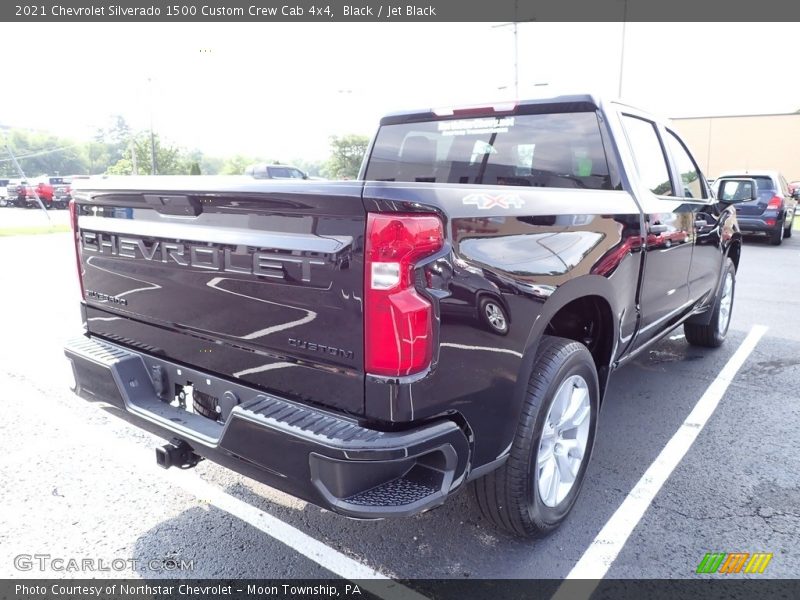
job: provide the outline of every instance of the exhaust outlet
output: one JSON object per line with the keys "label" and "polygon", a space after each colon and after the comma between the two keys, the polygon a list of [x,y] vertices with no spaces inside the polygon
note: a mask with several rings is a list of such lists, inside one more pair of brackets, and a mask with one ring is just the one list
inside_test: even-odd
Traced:
{"label": "exhaust outlet", "polygon": [[173,466],[183,469],[187,469],[196,466],[203,458],[195,453],[187,442],[177,439],[173,439],[170,443],[156,449],[156,456],[157,464],[163,468],[167,469]]}

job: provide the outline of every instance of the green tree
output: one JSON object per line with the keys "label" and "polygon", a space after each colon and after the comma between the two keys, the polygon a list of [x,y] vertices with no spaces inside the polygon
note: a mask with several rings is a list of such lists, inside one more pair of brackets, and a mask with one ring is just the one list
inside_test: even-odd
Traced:
{"label": "green tree", "polygon": [[210,175],[221,174],[225,160],[223,158],[211,156],[203,155],[199,163],[201,172]]}
{"label": "green tree", "polygon": [[36,132],[19,129],[12,129],[6,134],[0,137],[0,175],[11,177],[19,177],[20,175],[5,147],[7,143],[23,170],[26,176],[32,178],[45,174],[52,175],[65,175],[83,173],[87,172],[87,164],[82,145],[70,139],[63,138],[44,132]]}
{"label": "green tree", "polygon": [[[123,152],[123,157],[107,169],[107,174],[124,175],[133,174],[133,156],[135,152],[138,174],[152,174],[152,166],[151,137],[149,132],[140,132],[132,137],[132,141]],[[161,141],[158,135],[154,135],[153,139],[155,147],[156,169],[156,175],[169,175],[188,174],[190,167],[181,148],[169,145]]]}
{"label": "green tree", "polygon": [[351,134],[340,137],[335,135],[330,138],[331,148],[331,155],[324,167],[328,177],[342,179],[352,179],[357,178],[361,163],[368,147],[369,138],[362,135]]}
{"label": "green tree", "polygon": [[189,175],[201,175],[201,171],[198,162],[194,161],[191,164],[190,171]]}
{"label": "green tree", "polygon": [[256,162],[260,162],[256,159],[250,158],[239,154],[226,159],[222,167],[221,172],[222,174],[231,175],[242,175],[244,172],[246,167]]}

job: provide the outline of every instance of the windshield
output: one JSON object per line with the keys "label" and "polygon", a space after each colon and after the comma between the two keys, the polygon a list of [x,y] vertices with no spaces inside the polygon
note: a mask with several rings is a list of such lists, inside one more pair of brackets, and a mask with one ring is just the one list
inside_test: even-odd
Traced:
{"label": "windshield", "polygon": [[603,145],[597,115],[593,112],[574,112],[442,120],[381,126],[364,176],[368,180],[576,188],[611,189],[608,165]]}

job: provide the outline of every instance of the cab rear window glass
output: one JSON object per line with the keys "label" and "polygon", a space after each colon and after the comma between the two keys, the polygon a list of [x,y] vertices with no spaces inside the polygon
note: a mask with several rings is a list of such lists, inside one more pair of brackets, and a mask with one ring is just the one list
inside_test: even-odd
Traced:
{"label": "cab rear window glass", "polygon": [[611,189],[611,180],[597,116],[594,112],[572,112],[440,120],[382,126],[379,131],[367,166],[366,179],[376,181],[424,182],[569,188]]}

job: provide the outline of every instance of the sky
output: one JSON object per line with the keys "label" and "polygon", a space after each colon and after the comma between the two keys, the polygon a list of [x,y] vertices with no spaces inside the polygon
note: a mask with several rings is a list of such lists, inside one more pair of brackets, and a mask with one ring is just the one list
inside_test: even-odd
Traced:
{"label": "sky", "polygon": [[[79,23],[0,23],[0,38],[11,61],[3,63],[23,81],[29,93],[4,93],[0,99],[0,125],[33,128],[85,140],[119,113],[136,129],[149,129],[151,117],[155,131],[173,143],[220,157],[238,154],[281,160],[326,158],[329,136],[351,133],[373,134],[382,115],[396,110],[474,104],[515,98],[514,27],[487,23]],[[621,100],[667,117],[794,112],[800,108],[799,48],[795,23],[630,23],[626,24]],[[534,97],[568,91],[592,91],[608,97],[618,97],[623,23],[519,23],[517,31],[519,98]]]}

